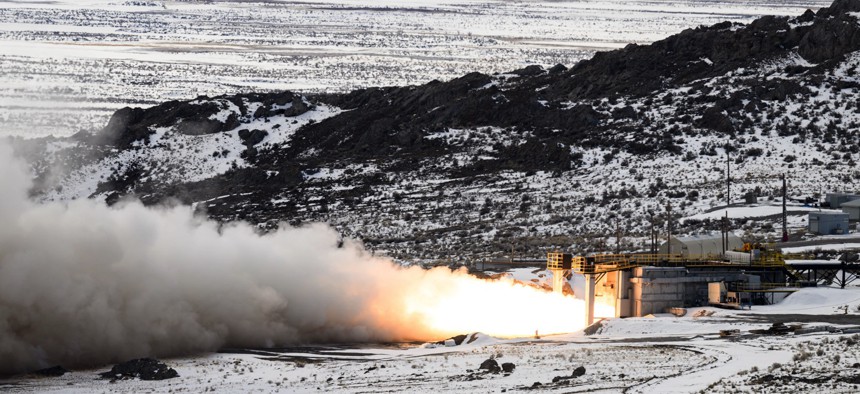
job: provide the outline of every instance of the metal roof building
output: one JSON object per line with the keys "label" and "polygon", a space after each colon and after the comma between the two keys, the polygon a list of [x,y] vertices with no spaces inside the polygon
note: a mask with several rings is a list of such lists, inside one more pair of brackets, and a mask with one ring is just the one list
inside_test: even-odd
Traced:
{"label": "metal roof building", "polygon": [[[687,258],[695,259],[702,258],[721,258],[723,250],[722,244],[723,240],[721,233],[711,233],[713,234],[688,236],[682,237],[672,237],[671,242],[671,254],[679,254]],[[743,247],[743,241],[736,235],[729,233],[728,250],[739,249]],[[669,248],[667,243],[663,243],[660,247],[660,254],[669,254]]]}
{"label": "metal roof building", "polygon": [[844,193],[826,193],[826,202],[829,204],[830,208],[836,209],[841,208],[842,204],[860,199],[860,195],[856,194]]}
{"label": "metal roof building", "polygon": [[843,212],[849,214],[849,220],[860,220],[860,199],[840,204]]}

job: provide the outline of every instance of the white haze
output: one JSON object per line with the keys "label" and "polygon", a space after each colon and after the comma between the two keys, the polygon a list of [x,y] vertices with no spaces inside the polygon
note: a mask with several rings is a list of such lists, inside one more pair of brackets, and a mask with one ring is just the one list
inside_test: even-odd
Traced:
{"label": "white haze", "polygon": [[[0,374],[26,371],[58,364],[71,368],[104,364],[145,356],[161,357],[211,351],[226,347],[266,347],[296,343],[417,340],[438,339],[462,329],[492,333],[494,328],[526,324],[518,332],[539,328],[534,321],[535,305],[559,300],[556,296],[509,283],[480,281],[463,273],[439,269],[402,268],[387,260],[371,256],[353,241],[338,249],[338,234],[325,225],[281,229],[261,236],[248,224],[220,225],[193,215],[187,207],[151,209],[133,201],[111,208],[92,200],[39,204],[27,199],[30,177],[9,147],[0,143],[0,296]],[[582,321],[570,312],[547,329],[551,331],[580,328]],[[456,322],[445,322],[440,316],[456,316]],[[492,302],[471,297],[496,297]],[[464,292],[456,289],[473,289],[477,293]]]}

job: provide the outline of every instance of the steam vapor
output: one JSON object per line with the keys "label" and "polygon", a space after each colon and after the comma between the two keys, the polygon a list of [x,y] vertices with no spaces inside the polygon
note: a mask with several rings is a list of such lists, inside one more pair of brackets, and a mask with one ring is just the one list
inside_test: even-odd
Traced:
{"label": "steam vapor", "polygon": [[[470,318],[460,321],[473,331],[491,330],[473,310],[474,301],[457,291],[464,286],[483,292],[493,289],[534,302],[542,302],[548,294],[510,283],[480,281],[461,272],[398,267],[390,261],[369,255],[356,243],[348,241],[338,249],[338,234],[324,224],[282,229],[260,236],[252,226],[240,223],[223,226],[195,216],[188,207],[150,209],[134,201],[111,208],[92,200],[38,204],[27,199],[30,178],[22,163],[14,159],[12,149],[0,143],[0,269],[0,374],[16,373],[58,364],[73,368],[105,364],[145,356],[164,357],[216,350],[225,347],[269,347],[296,343],[386,341],[439,339],[464,327],[441,327],[429,305]],[[509,315],[521,312],[505,303],[497,313]]]}

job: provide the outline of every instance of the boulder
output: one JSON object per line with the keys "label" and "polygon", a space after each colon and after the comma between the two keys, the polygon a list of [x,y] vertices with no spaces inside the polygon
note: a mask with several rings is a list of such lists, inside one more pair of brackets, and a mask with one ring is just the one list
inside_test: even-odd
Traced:
{"label": "boulder", "polygon": [[498,363],[495,359],[490,358],[481,363],[479,369],[489,371],[487,372],[494,373],[498,373],[502,370]]}
{"label": "boulder", "polygon": [[238,135],[244,145],[251,147],[263,141],[263,139],[268,135],[268,131],[256,129],[252,130],[243,129],[238,131]]}

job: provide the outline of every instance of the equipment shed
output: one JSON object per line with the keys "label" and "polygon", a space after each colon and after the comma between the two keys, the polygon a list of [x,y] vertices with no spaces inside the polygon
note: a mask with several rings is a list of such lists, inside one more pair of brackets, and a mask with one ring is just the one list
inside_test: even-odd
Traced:
{"label": "equipment shed", "polygon": [[822,234],[826,235],[831,234],[844,234],[848,232],[849,228],[849,214],[842,212],[821,211],[817,212],[810,212],[809,215],[808,220],[809,231],[816,234]]}

